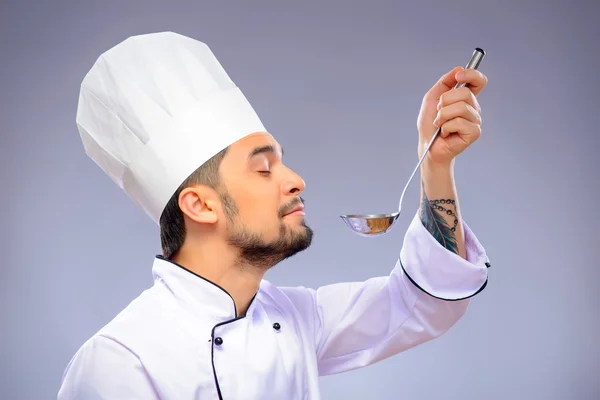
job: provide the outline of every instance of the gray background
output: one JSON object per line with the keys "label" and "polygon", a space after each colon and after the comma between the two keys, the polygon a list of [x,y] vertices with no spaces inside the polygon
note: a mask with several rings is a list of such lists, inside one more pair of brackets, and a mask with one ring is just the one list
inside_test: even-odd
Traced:
{"label": "gray background", "polygon": [[481,98],[484,135],[457,160],[456,179],[463,216],[485,246],[492,261],[489,286],[473,302],[466,316],[443,337],[373,366],[322,380],[323,399],[587,399],[600,398],[598,328],[599,185],[598,172],[599,49],[598,2],[436,1],[421,2],[328,0],[319,3],[271,1],[175,2],[113,1],[72,1],[2,2],[0,13],[1,181],[0,214],[2,221],[0,284],[0,382],[2,399],[55,399],[64,368],[79,346],[150,284],[152,257],[160,251],[158,229],[83,152],[74,121],[80,80],[102,52],[131,35],[169,29],[207,42],[236,83],[242,88],[271,132],[286,148],[286,162],[306,179],[307,219],[317,232],[313,248],[271,270],[266,277],[278,284],[317,286],[339,281],[360,280],[389,272],[397,258],[406,227],[418,206],[418,181],[410,186],[399,225],[387,236],[370,240],[353,235],[337,216],[345,212],[391,212],[417,160],[416,119],[422,97],[439,76],[456,65],[464,65],[478,45],[489,52],[480,69],[490,78]]}

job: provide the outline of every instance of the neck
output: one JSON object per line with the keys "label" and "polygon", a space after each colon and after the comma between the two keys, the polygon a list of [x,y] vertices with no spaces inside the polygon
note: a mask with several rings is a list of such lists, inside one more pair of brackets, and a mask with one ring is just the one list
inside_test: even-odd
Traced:
{"label": "neck", "polygon": [[258,289],[265,272],[251,266],[240,264],[238,253],[223,243],[205,243],[201,246],[195,245],[184,245],[177,254],[173,257],[173,261],[219,286],[228,292],[233,299],[237,310],[237,317],[245,316],[249,306]]}

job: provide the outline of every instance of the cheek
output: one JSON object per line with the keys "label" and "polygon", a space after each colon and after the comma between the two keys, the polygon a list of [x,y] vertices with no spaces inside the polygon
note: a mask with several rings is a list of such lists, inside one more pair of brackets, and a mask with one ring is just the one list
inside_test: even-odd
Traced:
{"label": "cheek", "polygon": [[263,239],[268,241],[272,240],[278,236],[280,230],[281,220],[278,215],[277,207],[268,205],[263,202],[256,202],[258,203],[253,203],[251,207],[247,207],[241,219],[245,227],[251,231],[261,235]]}
{"label": "cheek", "polygon": [[242,191],[236,196],[240,215],[246,224],[252,225],[258,227],[267,227],[275,223],[279,224],[280,219],[278,216],[279,201],[276,193],[271,193],[267,188],[260,188],[257,184],[254,188]]}

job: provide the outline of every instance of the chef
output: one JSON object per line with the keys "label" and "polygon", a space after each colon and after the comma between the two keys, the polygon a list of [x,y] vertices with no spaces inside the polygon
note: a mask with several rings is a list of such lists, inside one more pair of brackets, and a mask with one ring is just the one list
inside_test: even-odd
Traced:
{"label": "chef", "polygon": [[[398,258],[388,274],[360,282],[339,283],[316,288],[276,286],[262,278],[271,267],[309,247],[314,232],[306,223],[302,195],[305,185],[301,177],[285,165],[281,146],[267,130],[240,89],[235,85],[206,44],[176,33],[164,32],[132,36],[102,54],[82,81],[76,121],[86,154],[160,227],[162,254],[154,257],[152,268],[153,284],[81,346],[66,367],[58,395],[58,400],[133,399],[236,399],[319,399],[319,376],[344,372],[372,364],[442,335],[463,316],[471,299],[486,286],[489,263],[485,250],[460,215],[453,177],[454,159],[480,136],[480,108],[475,96],[485,87],[487,79],[481,72],[457,67],[442,76],[424,97],[418,122],[420,156],[438,125],[443,129],[421,166],[421,202],[407,230]],[[457,81],[471,86],[450,91]]]}

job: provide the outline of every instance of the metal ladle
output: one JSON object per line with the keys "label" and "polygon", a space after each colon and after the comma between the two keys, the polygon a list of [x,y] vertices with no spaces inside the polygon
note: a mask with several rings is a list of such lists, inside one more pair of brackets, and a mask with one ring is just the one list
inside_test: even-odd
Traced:
{"label": "metal ladle", "polygon": [[[355,214],[341,215],[341,217],[348,227],[361,236],[370,236],[370,237],[382,235],[388,232],[397,220],[401,212],[402,202],[404,195],[416,172],[419,168],[429,149],[440,132],[442,128],[438,128],[432,137],[430,142],[425,150],[402,192],[399,203],[398,211],[388,214],[366,214],[368,215]],[[477,69],[485,55],[485,51],[480,48],[476,48],[470,60],[465,69]],[[465,83],[459,83],[455,85],[454,89],[462,87],[466,85]]]}

